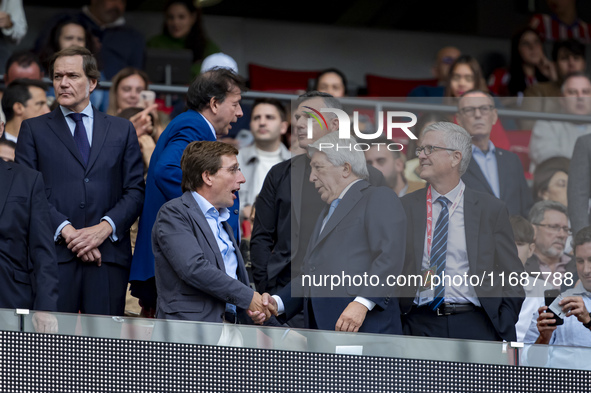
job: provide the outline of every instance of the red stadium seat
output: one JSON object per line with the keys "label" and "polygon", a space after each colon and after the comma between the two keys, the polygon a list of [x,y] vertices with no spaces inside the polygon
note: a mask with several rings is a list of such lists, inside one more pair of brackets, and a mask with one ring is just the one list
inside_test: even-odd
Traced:
{"label": "red stadium seat", "polygon": [[366,74],[367,95],[373,97],[406,97],[412,89],[420,85],[437,86],[437,79],[404,79],[384,77],[370,74]]}
{"label": "red stadium seat", "polygon": [[269,91],[293,94],[300,94],[308,89],[308,84],[310,79],[314,79],[319,75],[320,71],[301,71],[277,69],[249,63],[249,71],[250,89],[258,91]]}

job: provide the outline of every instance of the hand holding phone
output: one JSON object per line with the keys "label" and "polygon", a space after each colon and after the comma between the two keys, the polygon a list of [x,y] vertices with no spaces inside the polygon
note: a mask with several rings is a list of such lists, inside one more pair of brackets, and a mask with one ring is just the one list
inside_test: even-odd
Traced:
{"label": "hand holding phone", "polygon": [[140,92],[140,97],[139,106],[145,108],[146,108],[153,105],[155,101],[156,96],[154,91],[146,90],[144,90]]}
{"label": "hand holding phone", "polygon": [[562,297],[558,289],[552,289],[546,290],[544,292],[545,303],[548,308],[547,312],[554,314],[553,320],[554,319],[557,321],[553,324],[548,324],[548,326],[555,326],[562,325],[564,322],[565,313],[563,312],[562,308],[559,304],[560,300],[562,300]]}

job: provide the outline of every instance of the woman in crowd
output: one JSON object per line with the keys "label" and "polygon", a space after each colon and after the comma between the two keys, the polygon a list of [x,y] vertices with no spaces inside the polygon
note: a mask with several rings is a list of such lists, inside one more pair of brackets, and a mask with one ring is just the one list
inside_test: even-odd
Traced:
{"label": "woman in crowd", "polygon": [[162,34],[152,38],[147,42],[147,46],[153,48],[182,49],[190,49],[193,54],[193,65],[191,71],[191,77],[193,78],[199,75],[202,60],[209,55],[220,52],[220,48],[212,41],[208,38],[204,30],[201,18],[201,10],[195,6],[193,0],[169,0],[164,7],[165,21]]}
{"label": "woman in crowd", "polygon": [[566,206],[568,205],[567,192],[569,165],[570,165],[570,159],[563,157],[553,157],[539,164],[534,171],[532,192],[535,203],[541,200],[550,200],[559,202]]}
{"label": "woman in crowd", "polygon": [[333,68],[329,68],[321,72],[316,79],[314,84],[313,89],[318,91],[323,92],[330,94],[334,97],[339,98],[347,96],[347,81],[346,77],[343,72],[337,69]]}
{"label": "woman in crowd", "polygon": [[557,79],[556,71],[552,62],[548,59],[544,53],[541,39],[535,30],[529,27],[525,27],[514,34],[511,41],[511,55],[509,68],[503,68],[495,70],[489,79],[489,87],[492,92],[499,96],[522,97],[524,91],[528,86],[533,85],[539,82],[544,82]]}

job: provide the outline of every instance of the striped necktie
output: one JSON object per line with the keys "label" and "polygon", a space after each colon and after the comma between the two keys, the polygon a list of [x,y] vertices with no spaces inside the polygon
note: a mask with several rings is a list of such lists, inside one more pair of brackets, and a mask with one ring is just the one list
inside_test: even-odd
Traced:
{"label": "striped necktie", "polygon": [[[443,205],[435,227],[432,244],[431,261],[430,268],[441,278],[446,265],[447,241],[448,236],[449,214],[448,204],[449,200],[441,195],[436,201]],[[436,310],[444,300],[444,291],[445,289],[442,281],[440,279],[440,285],[434,288],[434,298],[430,305],[433,310]]]}

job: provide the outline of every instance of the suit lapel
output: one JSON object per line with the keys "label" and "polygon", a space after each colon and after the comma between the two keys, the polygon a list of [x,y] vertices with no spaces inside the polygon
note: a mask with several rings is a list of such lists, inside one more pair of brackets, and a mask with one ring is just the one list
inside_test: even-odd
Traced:
{"label": "suit lapel", "polygon": [[[362,190],[370,186],[365,180],[361,180],[353,185],[347,192],[344,197],[340,202],[338,206],[334,211],[328,222],[325,225],[323,230],[319,234],[317,240],[313,243],[315,248],[325,237],[348,215],[362,197],[361,189]],[[326,213],[320,215],[318,222],[321,229],[322,221],[324,220]]]}
{"label": "suit lapel", "polygon": [[7,199],[8,193],[11,187],[14,175],[14,171],[12,168],[11,164],[3,162],[0,158],[0,215],[4,208]]}
{"label": "suit lapel", "polygon": [[464,195],[464,219],[466,242],[468,258],[471,271],[476,271],[476,265],[478,261],[478,246],[479,226],[481,213],[481,209],[478,205],[478,199],[472,190],[466,188]]}
{"label": "suit lapel", "polygon": [[231,240],[235,250],[235,254],[237,259],[237,274],[238,280],[242,282],[246,285],[249,285],[248,273],[247,273],[242,255],[233,233],[233,229],[227,221],[224,221],[222,224],[225,230],[228,234]]}
{"label": "suit lapel", "polygon": [[225,272],[225,265],[221,254],[213,233],[212,232],[208,222],[196,201],[194,199],[190,192],[185,192],[181,197],[184,204],[188,207],[189,215],[193,219],[204,236],[208,244],[213,251],[216,258],[216,263],[219,269]]}
{"label": "suit lapel", "polygon": [[108,132],[109,131],[110,123],[107,119],[106,115],[93,108],[94,117],[93,126],[93,133],[92,142],[89,159],[87,167],[87,172],[90,170],[97,159],[104,143]]}
{"label": "suit lapel", "polygon": [[294,212],[292,220],[295,219],[296,228],[299,228],[301,220],[301,210],[303,186],[306,179],[304,179],[307,160],[305,155],[303,155],[294,157],[291,161],[291,193],[292,207]]}
{"label": "suit lapel", "polygon": [[480,167],[474,158],[472,158],[469,164],[467,171],[471,174],[482,183],[485,187],[488,193],[492,195],[494,195],[493,191],[485,177]]}
{"label": "suit lapel", "polygon": [[507,168],[507,164],[504,153],[501,149],[497,148],[495,150],[495,154],[497,162],[497,166],[499,183],[499,195],[501,200],[505,195],[507,190],[506,189],[507,185],[506,182],[507,176],[503,176],[501,175],[510,173]]}
{"label": "suit lapel", "polygon": [[421,272],[422,270],[422,263],[424,251],[427,220],[426,203],[426,192],[427,188],[416,193],[418,197],[413,200],[412,218],[414,225],[413,224],[414,253],[415,257],[416,271]]}
{"label": "suit lapel", "polygon": [[79,150],[75,142],[69,127],[66,120],[63,115],[59,106],[54,111],[49,114],[47,124],[52,131],[68,149],[74,157],[78,160],[80,164],[84,167],[85,165]]}

